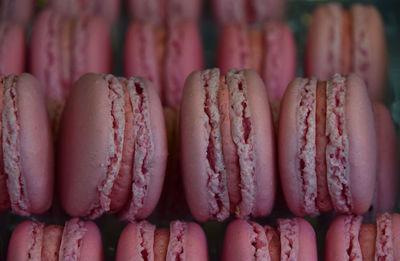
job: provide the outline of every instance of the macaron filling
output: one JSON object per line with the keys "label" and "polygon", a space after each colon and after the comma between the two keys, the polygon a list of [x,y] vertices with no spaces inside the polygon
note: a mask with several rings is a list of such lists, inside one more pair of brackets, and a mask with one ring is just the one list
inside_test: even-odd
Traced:
{"label": "macaron filling", "polygon": [[17,215],[29,216],[29,209],[30,205],[29,201],[24,177],[22,173],[23,171],[21,164],[20,145],[20,127],[18,105],[18,96],[16,88],[18,77],[13,75],[12,75],[3,79],[4,93],[3,99],[2,122],[2,141],[3,151],[4,171],[7,177],[7,185],[12,209]]}
{"label": "macaron filling", "polygon": [[185,261],[185,255],[186,255],[185,251],[186,237],[188,226],[185,222],[175,221],[171,223],[170,228],[170,236],[167,253],[167,257],[166,260],[177,261]]}
{"label": "macaron filling", "polygon": [[59,253],[59,260],[79,260],[80,253],[80,249],[83,243],[83,239],[85,235],[88,230],[85,225],[85,222],[75,218],[65,223],[65,226],[63,231],[61,243]]}
{"label": "macaron filling", "polygon": [[297,219],[278,219],[278,229],[280,233],[281,253],[281,261],[298,260],[299,245],[299,241],[298,237],[299,233],[299,225]]}
{"label": "macaron filling", "polygon": [[392,218],[390,214],[386,213],[377,216],[377,233],[375,251],[375,260],[394,260],[394,253],[393,238],[394,236],[392,232]]}
{"label": "macaron filling", "polygon": [[[10,207],[10,201],[7,186],[7,176],[4,171],[4,164],[3,151],[1,148],[0,153],[0,210],[8,210]],[[4,93],[4,86],[0,92],[0,100],[3,101]],[[0,134],[2,137],[3,129],[2,125],[3,125],[2,121],[0,121]],[[0,80],[2,84],[4,82],[5,76],[0,76]],[[3,102],[0,102],[0,111],[4,110],[3,109]],[[0,146],[2,149],[2,139],[0,139]]]}

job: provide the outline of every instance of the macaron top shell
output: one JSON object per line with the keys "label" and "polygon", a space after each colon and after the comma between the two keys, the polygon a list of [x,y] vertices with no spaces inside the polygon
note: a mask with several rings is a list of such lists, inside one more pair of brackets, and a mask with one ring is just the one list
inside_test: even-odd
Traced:
{"label": "macaron top shell", "polygon": [[316,215],[321,211],[330,211],[334,209],[339,212],[360,214],[366,212],[371,204],[375,182],[376,154],[376,147],[373,114],[365,85],[359,77],[352,75],[345,77],[336,74],[325,83],[319,83],[314,79],[295,79],[289,86],[282,101],[278,140],[279,146],[279,165],[284,194],[289,207],[295,215]]}
{"label": "macaron top shell", "polygon": [[275,191],[275,161],[272,122],[267,101],[268,97],[261,80],[257,74],[251,70],[233,71],[229,72],[226,77],[220,76],[218,68],[201,72],[194,72],[186,79],[180,117],[182,169],[186,194],[190,209],[197,220],[202,221],[209,219],[225,220],[231,212],[241,217],[266,215],[271,210]]}
{"label": "macaron top shell", "polygon": [[24,29],[21,25],[12,23],[13,22],[2,21],[0,24],[0,73],[4,75],[15,74],[19,74],[25,71],[25,48],[25,34]]}
{"label": "macaron top shell", "polygon": [[166,161],[166,145],[165,128],[161,105],[158,97],[148,81],[137,78],[125,79],[107,75],[87,74],[76,83],[67,102],[62,124],[60,147],[60,184],[62,204],[69,214],[75,216],[88,216],[92,218],[98,217],[105,212],[119,212],[123,219],[131,220],[148,216],[154,208],[161,193]]}
{"label": "macaron top shell", "polygon": [[2,118],[1,122],[2,134],[2,139],[1,144],[2,148],[2,179],[6,176],[6,181],[2,183],[2,191],[8,191],[8,195],[1,195],[7,199],[2,198],[2,208],[6,210],[9,205],[16,214],[27,216],[31,213],[42,213],[50,207],[52,201],[53,187],[53,152],[48,119],[44,103],[44,97],[42,92],[36,79],[28,74],[22,74],[18,76],[13,75],[7,76],[2,76],[0,85],[2,90]]}
{"label": "macaron top shell", "polygon": [[254,222],[238,219],[233,221],[228,225],[225,236],[222,253],[222,260],[233,260],[237,261],[242,260],[269,260],[273,261],[282,260],[317,260],[316,238],[314,230],[308,222],[300,218],[295,218],[291,219],[282,219],[278,220],[278,230],[268,226],[262,226]]}
{"label": "macaron top shell", "polygon": [[119,240],[116,255],[116,260],[134,260],[145,259],[157,261],[172,260],[194,260],[199,261],[204,260],[208,260],[207,244],[205,235],[200,226],[192,222],[173,221],[170,225],[170,229],[156,229],[155,226],[145,221],[137,223],[130,223],[122,232]]}

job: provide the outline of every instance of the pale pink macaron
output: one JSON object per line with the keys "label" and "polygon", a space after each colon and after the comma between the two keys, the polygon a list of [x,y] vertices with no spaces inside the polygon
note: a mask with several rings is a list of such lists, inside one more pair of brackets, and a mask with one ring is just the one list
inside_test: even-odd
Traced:
{"label": "pale pink macaron", "polygon": [[59,120],[66,99],[74,81],[87,72],[104,73],[109,73],[111,70],[111,46],[110,41],[109,28],[101,18],[94,16],[82,16],[75,18],[69,18],[56,11],[49,9],[45,9],[37,18],[34,27],[31,42],[31,46],[30,69],[33,75],[36,76],[44,88],[47,100],[47,104],[53,129],[53,131],[57,132]]}
{"label": "pale pink macaron", "polygon": [[322,82],[315,79],[297,78],[289,85],[282,102],[279,122],[278,147],[279,171],[286,201],[290,210],[297,216],[309,215],[314,216],[322,212],[329,212],[333,210],[342,213],[364,214],[371,205],[375,189],[376,171],[376,138],[372,106],[364,82],[356,75],[343,76],[336,74],[327,81]]}
{"label": "pale pink macaron", "polygon": [[267,90],[273,112],[275,118],[278,118],[280,102],[288,84],[294,79],[296,72],[296,46],[294,37],[292,31],[286,24],[275,22],[266,23],[261,29],[257,28],[249,29],[245,24],[232,22],[224,25],[220,35],[217,60],[217,66],[221,69],[222,73],[226,73],[233,68],[240,69],[250,68],[256,70],[263,79]]}
{"label": "pale pink macaron", "polygon": [[120,236],[116,253],[116,261],[135,260],[155,260],[159,261],[170,260],[176,260],[205,261],[209,260],[208,255],[207,243],[205,234],[201,227],[197,224],[192,222],[174,221],[170,223],[169,229],[167,228],[156,229],[156,227],[146,221],[142,221],[138,223],[131,223],[127,225]]}
{"label": "pale pink macaron", "polygon": [[200,19],[203,1],[204,0],[127,0],[128,6],[128,11],[132,19],[136,21],[148,23],[158,25],[166,24],[172,20],[180,20],[191,19],[197,21]]}
{"label": "pale pink macaron", "polygon": [[330,226],[326,236],[325,249],[325,261],[361,260],[400,260],[400,215],[384,213],[377,216],[376,220],[376,224],[362,224],[362,217],[350,215],[348,216],[340,216],[335,219]]}
{"label": "pale pink macaron", "polygon": [[44,101],[44,97],[38,81],[29,74],[22,74],[20,75],[0,76],[1,100],[0,104],[1,118],[0,124],[1,130],[0,149],[0,210],[4,211],[10,209],[16,214],[24,216],[42,213],[49,209],[52,203],[54,171],[53,152],[50,129]]}
{"label": "pale pink macaron", "polygon": [[219,68],[193,72],[186,80],[180,114],[180,143],[181,163],[184,187],[188,204],[193,215],[198,221],[203,222],[210,219],[221,221],[226,219],[232,214],[240,218],[265,216],[270,213],[275,199],[276,183],[275,144],[271,111],[268,102],[268,96],[261,78],[253,70],[233,70],[224,75],[220,74]]}
{"label": "pale pink macaron", "polygon": [[393,211],[396,203],[397,197],[399,174],[399,155],[397,149],[396,132],[394,124],[389,111],[385,105],[377,102],[373,104],[377,142],[377,157],[376,184],[375,195],[372,207],[372,211],[376,213],[391,211]]}
{"label": "pale pink macaron", "polygon": [[252,260],[261,261],[265,260],[276,261],[282,260],[313,261],[318,261],[316,237],[314,230],[310,224],[305,220],[301,218],[294,218],[290,219],[278,219],[278,225],[276,229],[268,225],[263,226],[255,222],[238,219],[233,221],[228,225],[225,236],[222,252],[222,261],[245,261]]}
{"label": "pale pink macaron", "polygon": [[29,22],[34,12],[35,2],[35,0],[4,0],[0,1],[0,19],[3,20],[12,21],[25,25]]}
{"label": "pale pink macaron", "polygon": [[147,78],[153,83],[163,102],[167,106],[175,106],[180,105],[185,78],[193,71],[203,69],[204,65],[203,51],[200,33],[197,24],[191,20],[172,21],[164,28],[157,27],[153,25],[133,22],[130,26],[126,34],[124,55],[125,76],[139,76]]}
{"label": "pale pink macaron", "polygon": [[0,24],[0,74],[6,75],[13,74],[20,74],[26,70],[26,45],[25,32],[23,26],[13,22],[1,21]]}
{"label": "pale pink macaron", "polygon": [[212,0],[212,4],[213,10],[217,20],[221,24],[232,22],[247,22],[253,24],[262,24],[268,21],[282,20],[285,12],[286,0]]}
{"label": "pale pink macaron", "polygon": [[33,221],[25,221],[19,224],[14,230],[11,236],[8,248],[7,257],[7,261],[45,260],[86,260],[99,261],[103,260],[103,252],[101,236],[100,232],[96,224],[90,221],[83,221],[76,218],[66,222],[64,226],[58,225],[47,225]]}
{"label": "pale pink macaron", "polygon": [[84,14],[94,14],[102,17],[111,24],[115,24],[119,17],[120,6],[121,4],[121,0],[68,0],[49,0],[49,6],[54,9],[66,15],[73,16],[78,16]]}
{"label": "pale pink macaron", "polygon": [[380,101],[383,100],[385,94],[387,78],[388,58],[384,26],[381,15],[375,7],[366,5],[355,4],[347,11],[343,9],[340,4],[334,3],[318,6],[313,14],[308,32],[305,57],[305,73],[307,77],[316,77],[322,80],[326,80],[335,73],[340,73],[345,74],[353,72],[359,75],[366,83],[371,99]]}
{"label": "pale pink macaron", "polygon": [[104,213],[118,213],[121,219],[132,221],[136,219],[142,219],[150,215],[157,203],[160,196],[164,178],[167,154],[167,144],[165,126],[162,108],[158,95],[147,80],[140,78],[118,78],[112,75],[101,75],[89,73],[80,78],[75,84],[67,101],[61,124],[58,159],[59,187],[62,205],[68,214],[72,216],[87,216],[93,219],[99,217]]}

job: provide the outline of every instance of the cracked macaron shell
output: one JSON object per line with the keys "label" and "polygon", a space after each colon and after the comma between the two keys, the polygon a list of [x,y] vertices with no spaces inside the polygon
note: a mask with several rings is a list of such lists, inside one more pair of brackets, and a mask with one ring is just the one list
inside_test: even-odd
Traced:
{"label": "cracked macaron shell", "polygon": [[151,260],[159,261],[170,260],[185,260],[204,261],[208,260],[208,253],[206,237],[204,232],[200,226],[194,222],[172,221],[169,228],[164,228],[156,229],[156,227],[146,221],[136,223],[131,223],[126,226],[122,232],[118,242],[118,246],[116,252],[116,260],[121,261],[129,259],[136,260],[140,260],[144,259],[144,255]]}
{"label": "cracked macaron shell", "polygon": [[[15,103],[18,116],[17,120],[18,128],[18,132],[16,138],[10,140],[16,140],[17,144],[9,144],[16,147],[19,155],[17,166],[10,168],[14,171],[8,174],[7,188],[4,188],[10,196],[11,202],[11,209],[17,214],[26,216],[32,213],[38,214],[44,212],[50,208],[52,202],[54,173],[53,168],[53,147],[51,139],[49,124],[46,111],[44,104],[44,96],[37,80],[32,76],[28,74],[22,74],[18,76],[8,76],[4,77],[3,83],[8,82],[14,77],[15,85],[15,93],[16,99]],[[9,184],[13,183],[19,174],[23,182],[22,187],[16,191],[12,191]],[[28,204],[26,207],[17,207],[21,199]],[[3,123],[8,114],[4,112],[4,107],[2,107]],[[3,132],[3,141],[10,138]],[[9,127],[14,128],[11,124]],[[3,131],[6,129],[2,126]]]}
{"label": "cracked macaron shell", "polygon": [[[351,213],[360,214],[365,213],[368,209],[372,201],[376,175],[375,176],[376,162],[376,144],[374,123],[371,103],[367,93],[365,85],[361,79],[354,74],[350,74],[346,79],[347,88],[345,93],[344,110],[345,123],[348,140],[348,165],[350,168],[348,183],[351,191],[352,203]],[[291,82],[284,96],[281,106],[280,125],[278,139],[278,152],[280,176],[286,201],[290,210],[296,215],[301,216],[308,214],[304,210],[303,199],[304,199],[302,183],[308,184],[308,180],[304,182],[297,167],[298,151],[298,140],[296,121],[297,109],[296,105],[298,100],[299,87],[303,79],[297,78]]]}
{"label": "cracked macaron shell", "polygon": [[[180,117],[181,145],[181,162],[184,186],[188,203],[192,213],[197,220],[201,221],[205,221],[212,218],[209,205],[208,178],[205,161],[207,160],[207,145],[204,139],[205,127],[203,121],[194,119],[203,119],[204,109],[205,105],[202,99],[203,91],[201,72],[193,72],[187,79],[185,85]],[[254,71],[244,69],[243,73],[247,88],[247,97],[250,114],[258,121],[252,121],[252,125],[254,138],[253,150],[255,158],[255,176],[254,174],[255,194],[254,201],[247,203],[253,205],[252,216],[265,216],[271,211],[274,201],[276,186],[275,151],[273,136],[272,118],[268,104],[268,97],[261,79]],[[221,193],[237,190],[235,186],[228,188],[228,185],[222,185],[227,188],[222,190]],[[225,164],[233,159],[227,158]]]}
{"label": "cracked macaron shell", "polygon": [[[284,260],[288,258],[287,254],[291,253],[291,260],[317,260],[317,255],[316,236],[313,228],[307,221],[301,218],[295,218],[291,219],[285,219],[279,220],[279,230],[268,226],[262,226],[256,223],[240,219],[235,220],[230,223],[227,228],[224,240],[222,252],[222,260],[233,260],[237,261],[248,260],[269,260],[273,261]],[[290,223],[296,227],[293,227],[295,233],[290,233],[290,237],[295,240],[288,245],[288,241],[282,239],[281,232],[289,236],[289,231],[286,230],[287,226],[283,226],[282,223]],[[291,246],[297,246],[295,252],[292,251]]]}
{"label": "cracked macaron shell", "polygon": [[26,60],[25,55],[26,48],[25,43],[25,33],[24,28],[20,25],[12,22],[2,21],[0,24],[0,73],[4,75],[15,74],[19,74],[25,71],[26,67],[25,60]]}
{"label": "cracked macaron shell", "polygon": [[[103,250],[100,232],[96,224],[90,221],[81,221],[76,218],[66,222],[66,226],[52,225],[45,226],[45,224],[32,221],[25,221],[16,226],[11,236],[8,247],[7,258],[8,261],[24,261],[28,259],[28,256],[37,260],[45,259],[51,261],[59,260],[60,248],[63,245],[62,242],[70,241],[68,247],[67,252],[73,248],[77,248],[79,252],[74,252],[75,257],[79,256],[80,260],[103,260]],[[83,233],[79,235],[73,233],[71,229],[65,228],[68,226],[74,226],[80,222],[80,229]]]}
{"label": "cracked macaron shell", "polygon": [[[106,180],[106,166],[109,158],[110,144],[110,138],[112,134],[112,123],[110,115],[111,108],[108,96],[110,91],[107,83],[101,75],[87,74],[76,83],[68,100],[62,122],[59,164],[61,200],[65,210],[72,216],[84,216],[89,215],[95,203],[100,201],[98,189],[102,182],[113,182]],[[163,183],[167,152],[164,120],[161,105],[158,97],[148,81],[143,81],[147,87],[149,124],[151,129],[153,146],[153,154],[149,164],[151,174],[144,198],[143,206],[134,217],[128,216],[123,217],[131,220],[137,218],[144,218],[152,212],[160,196]],[[106,210],[100,207],[96,217],[105,211],[119,212],[123,209]],[[130,196],[132,192],[132,187],[130,184],[125,192]],[[120,176],[119,169],[116,180],[128,178]],[[118,200],[111,194],[109,200],[113,201]],[[133,170],[127,180],[131,180],[134,174]],[[130,205],[130,199],[123,205]],[[117,183],[114,179],[112,187]]]}

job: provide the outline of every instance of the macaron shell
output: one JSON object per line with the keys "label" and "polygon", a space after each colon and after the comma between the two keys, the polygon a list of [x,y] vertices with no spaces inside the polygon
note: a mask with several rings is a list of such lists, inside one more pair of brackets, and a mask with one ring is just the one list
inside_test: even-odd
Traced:
{"label": "macaron shell", "polygon": [[[209,209],[208,202],[206,166],[204,159],[206,159],[206,151],[207,137],[205,137],[204,123],[202,119],[193,121],[194,118],[197,118],[204,113],[204,103],[201,98],[202,87],[201,73],[197,71],[190,74],[186,80],[181,106],[180,115],[180,136],[182,176],[188,204],[192,214],[197,221],[204,222],[209,218]],[[195,161],[192,159],[200,159]]]}
{"label": "macaron shell", "polygon": [[35,1],[33,0],[2,0],[0,3],[0,17],[4,20],[9,20],[17,22],[21,24],[27,24],[30,19],[31,18],[34,11],[34,7]]}
{"label": "macaron shell", "polygon": [[373,106],[374,110],[377,144],[377,153],[376,192],[373,204],[374,211],[379,213],[393,210],[396,203],[399,171],[398,160],[398,154],[396,146],[396,136],[395,127],[389,111],[382,103],[374,103]]}
{"label": "macaron shell", "polygon": [[[43,225],[32,221],[24,221],[15,227],[10,239],[8,247],[7,256],[7,261],[27,261],[29,252],[31,253],[32,258],[40,258],[41,256],[42,245],[43,231]],[[34,242],[34,240],[32,237],[32,232],[34,231],[34,227],[38,227],[35,231],[39,232],[37,235],[38,242]]]}
{"label": "macaron shell", "polygon": [[141,22],[148,22],[152,24],[162,24],[164,20],[166,14],[167,6],[167,0],[130,0],[126,2],[128,3],[129,11],[130,16],[137,20]]}
{"label": "macaron shell", "polygon": [[103,255],[103,251],[102,240],[99,228],[97,226],[94,222],[89,221],[85,221],[85,227],[87,230],[83,238],[82,239],[80,247],[80,259],[78,260],[88,260],[99,261],[104,259]]}
{"label": "macaron shell", "polygon": [[392,213],[392,231],[393,239],[394,257],[396,261],[399,257],[400,259],[400,216],[398,213],[394,213],[393,215]]}
{"label": "macaron shell", "polygon": [[350,186],[353,205],[352,213],[357,214],[362,214],[366,212],[370,206],[373,198],[376,179],[376,138],[372,107],[365,85],[361,79],[354,74],[350,74],[347,78],[347,88],[345,105],[346,125],[349,147],[348,154],[350,170]]}
{"label": "macaron shell", "polygon": [[222,24],[232,21],[245,21],[246,19],[245,6],[246,8],[245,1],[246,0],[238,0],[234,1],[230,0],[213,0],[212,2],[213,6],[213,10],[215,15],[216,16],[219,23]]}
{"label": "macaron shell", "polygon": [[351,13],[353,20],[353,47],[355,50],[353,56],[353,71],[363,78],[366,83],[371,99],[377,101],[382,101],[384,97],[385,93],[387,79],[388,59],[386,40],[383,21],[381,15],[375,7],[371,6],[366,6],[358,4],[354,4],[351,8]]}
{"label": "macaron shell", "polygon": [[1,36],[0,43],[1,48],[0,51],[1,62],[0,69],[0,73],[4,75],[15,74],[19,74],[25,71],[26,64],[25,63],[25,49],[26,51],[25,42],[25,35],[24,28],[18,24],[14,24],[10,22],[1,22],[0,27]]}
{"label": "macaron shell", "polygon": [[252,127],[254,131],[254,141],[253,148],[255,152],[256,162],[254,179],[255,177],[256,193],[255,202],[252,203],[254,207],[252,213],[253,216],[264,216],[270,213],[274,202],[276,191],[276,163],[275,140],[272,117],[268,101],[268,96],[264,85],[261,79],[254,70],[245,70],[244,75],[246,83],[248,104],[252,119]]}
{"label": "macaron shell", "polygon": [[204,232],[202,228],[196,223],[192,222],[187,223],[187,230],[185,236],[185,242],[184,246],[185,258],[184,260],[203,261],[209,260],[208,253],[207,240]]}
{"label": "macaron shell", "polygon": [[294,215],[301,216],[305,214],[302,207],[303,203],[303,197],[301,176],[296,173],[297,144],[298,142],[296,132],[297,132],[296,121],[297,110],[296,105],[298,102],[298,95],[299,89],[302,85],[303,78],[295,78],[289,85],[284,95],[281,105],[281,110],[279,119],[278,152],[279,171],[282,187],[285,197],[286,202],[289,208]]}
{"label": "macaron shell", "polygon": [[316,261],[318,260],[317,247],[316,235],[314,230],[310,223],[304,219],[300,218],[296,218],[299,228],[299,233],[298,235],[299,241],[298,260],[306,260],[311,261],[315,260]]}
{"label": "macaron shell", "polygon": [[51,137],[51,133],[46,111],[43,94],[39,86],[39,82],[32,76],[24,73],[18,76],[17,89],[18,100],[17,105],[19,109],[21,162],[22,172],[26,183],[27,193],[30,203],[30,207],[29,211],[32,213],[42,213],[48,209],[52,203],[54,171],[53,146]]}
{"label": "macaron shell", "polygon": [[111,134],[110,111],[111,110],[108,99],[108,88],[105,81],[101,76],[94,74],[87,74],[78,80],[72,88],[70,96],[66,104],[61,125],[58,163],[59,179],[59,187],[61,198],[61,202],[66,212],[72,216],[86,216],[92,204],[97,201],[99,195],[97,189],[99,184],[106,177],[106,169],[103,164],[107,161],[109,146],[109,138]]}

